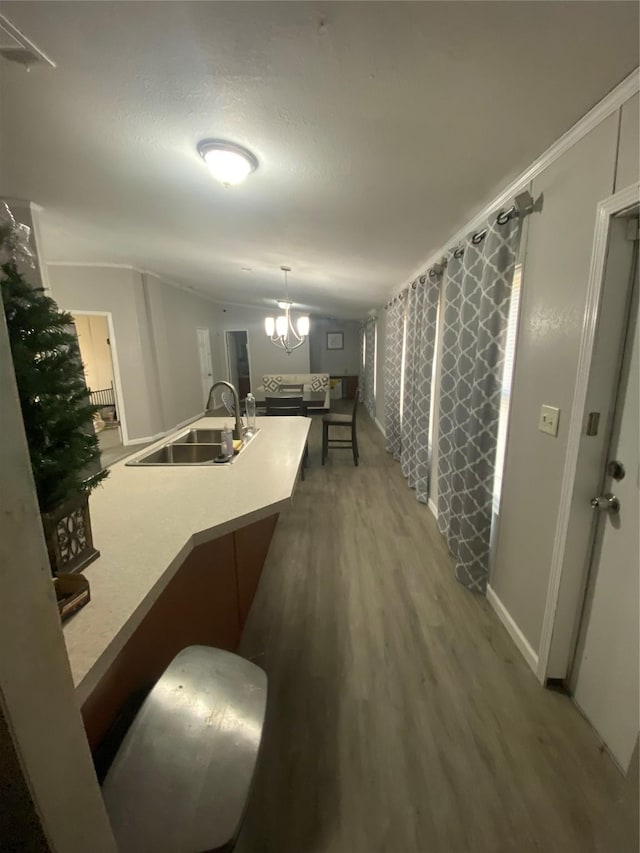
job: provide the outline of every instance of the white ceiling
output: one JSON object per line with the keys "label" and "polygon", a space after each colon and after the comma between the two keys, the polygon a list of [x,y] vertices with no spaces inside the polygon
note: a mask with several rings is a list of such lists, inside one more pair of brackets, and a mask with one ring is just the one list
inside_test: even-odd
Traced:
{"label": "white ceiling", "polygon": [[[289,264],[292,299],[320,312],[355,318],[381,302],[510,178],[522,170],[638,64],[638,5],[633,2],[533,2],[194,2],[5,2],[0,10],[59,66],[35,68],[29,73],[1,59],[2,195],[29,199],[43,206],[44,253],[47,260],[124,263],[152,270],[225,300],[262,304],[282,293],[281,263]],[[261,164],[243,185],[227,190],[213,181],[196,151],[197,141],[209,137],[226,138],[251,148]]]}

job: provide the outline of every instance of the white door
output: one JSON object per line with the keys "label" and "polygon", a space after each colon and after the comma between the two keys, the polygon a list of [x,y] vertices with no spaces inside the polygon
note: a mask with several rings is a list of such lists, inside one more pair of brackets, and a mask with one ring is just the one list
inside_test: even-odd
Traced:
{"label": "white door", "polygon": [[640,429],[637,254],[636,256],[635,281],[607,460],[600,497],[612,494],[619,503],[619,511],[593,508],[598,517],[586,596],[570,684],[576,702],[599,734],[609,751],[623,771],[627,771],[639,732],[640,657],[639,652],[640,551],[639,542],[640,502],[639,498],[640,474],[639,443]]}
{"label": "white door", "polygon": [[205,406],[208,399],[210,389],[213,383],[213,372],[211,350],[209,329],[203,328],[197,328],[198,351],[199,355],[201,379],[203,399]]}
{"label": "white door", "polygon": [[229,382],[237,389],[239,384],[238,379],[238,366],[237,337],[238,333],[234,331],[226,331],[226,338],[227,362]]}

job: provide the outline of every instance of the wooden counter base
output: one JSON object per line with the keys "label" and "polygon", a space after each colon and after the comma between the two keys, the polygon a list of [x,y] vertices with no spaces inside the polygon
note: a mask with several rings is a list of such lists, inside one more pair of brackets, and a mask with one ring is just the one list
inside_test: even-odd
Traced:
{"label": "wooden counter base", "polygon": [[185,647],[194,644],[208,645],[232,651],[236,650],[254,597],[278,518],[276,514],[195,548],[186,559],[83,705],[81,710],[90,747],[95,750],[127,701],[134,693],[151,687],[178,652]]}

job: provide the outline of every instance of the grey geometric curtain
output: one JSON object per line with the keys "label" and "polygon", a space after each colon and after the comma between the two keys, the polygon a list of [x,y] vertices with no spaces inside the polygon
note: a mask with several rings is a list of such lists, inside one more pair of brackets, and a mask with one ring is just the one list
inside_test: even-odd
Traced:
{"label": "grey geometric curtain", "polygon": [[401,467],[410,487],[415,489],[417,500],[427,504],[429,493],[430,449],[428,445],[430,420],[431,390],[435,340],[437,329],[438,306],[442,273],[434,269],[411,284],[408,294],[403,399],[403,413],[401,431]]}
{"label": "grey geometric curtain", "polygon": [[463,252],[458,250],[449,257],[445,287],[440,387],[438,459],[438,527],[447,537],[449,548],[456,561],[456,578],[474,591],[485,593],[488,578],[493,486],[500,405],[502,370],[512,281],[520,232],[520,220],[513,216],[504,224],[494,223],[487,228],[484,238],[479,235],[466,241]]}
{"label": "grey geometric curtain", "polygon": [[395,297],[387,309],[387,320],[384,367],[385,383],[385,418],[386,450],[393,455],[393,459],[400,460],[401,444],[401,417],[400,413],[402,356],[406,300],[402,297]]}
{"label": "grey geometric curtain", "polygon": [[364,329],[364,359],[363,382],[360,393],[360,399],[364,401],[368,413],[372,419],[375,418],[376,412],[375,385],[375,368],[376,370],[375,357],[376,323],[375,318],[370,318],[366,323]]}

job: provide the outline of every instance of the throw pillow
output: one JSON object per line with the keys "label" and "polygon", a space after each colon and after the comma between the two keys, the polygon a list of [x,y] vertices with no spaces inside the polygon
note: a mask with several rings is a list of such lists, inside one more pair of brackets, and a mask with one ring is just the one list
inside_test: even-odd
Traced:
{"label": "throw pillow", "polygon": [[264,375],[263,378],[263,386],[266,391],[273,392],[277,392],[282,382],[282,377],[273,375]]}
{"label": "throw pillow", "polygon": [[312,392],[326,391],[328,384],[328,380],[326,375],[312,375],[311,378],[310,387]]}

